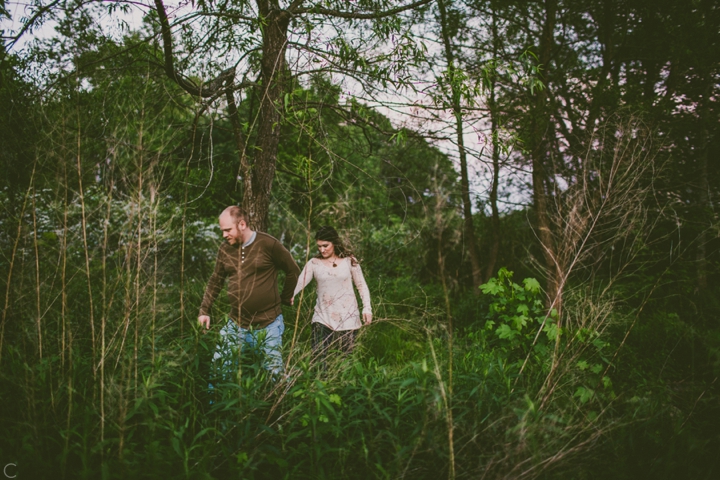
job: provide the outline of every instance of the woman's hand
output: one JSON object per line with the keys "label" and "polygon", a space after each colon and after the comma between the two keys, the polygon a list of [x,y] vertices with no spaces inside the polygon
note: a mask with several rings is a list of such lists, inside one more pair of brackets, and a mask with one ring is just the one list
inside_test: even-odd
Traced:
{"label": "woman's hand", "polygon": [[371,324],[372,320],[372,314],[367,313],[363,313],[363,321],[365,325],[367,325]]}

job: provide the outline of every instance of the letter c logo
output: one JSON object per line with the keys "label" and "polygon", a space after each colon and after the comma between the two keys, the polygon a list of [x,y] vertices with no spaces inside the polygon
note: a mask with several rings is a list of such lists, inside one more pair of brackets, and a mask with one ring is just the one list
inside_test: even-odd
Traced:
{"label": "letter c logo", "polygon": [[3,472],[7,479],[8,478],[16,478],[17,474],[13,475],[12,476],[8,474],[8,467],[13,466],[13,467],[17,467],[17,465],[13,463],[8,463],[10,464],[6,464],[3,470]]}

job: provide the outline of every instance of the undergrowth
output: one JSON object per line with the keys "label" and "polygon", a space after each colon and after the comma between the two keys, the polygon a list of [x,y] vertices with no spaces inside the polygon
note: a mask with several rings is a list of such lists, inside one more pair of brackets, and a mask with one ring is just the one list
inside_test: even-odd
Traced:
{"label": "undergrowth", "polygon": [[[89,355],[76,354],[70,359],[47,355],[41,361],[27,362],[21,344],[6,347],[2,376],[2,459],[12,459],[23,478],[426,478],[447,475],[453,459],[458,478],[579,478],[592,478],[593,452],[614,447],[613,434],[658,413],[640,398],[618,396],[610,373],[612,342],[598,321],[599,314],[610,315],[610,308],[590,307],[578,299],[566,304],[566,314],[588,315],[588,322],[578,329],[557,329],[554,313],[543,310],[538,283],[528,278],[520,285],[512,281],[512,273],[502,269],[497,278],[484,285],[486,312],[455,333],[451,352],[447,319],[437,312],[416,317],[380,318],[369,328],[363,329],[357,349],[349,359],[332,354],[325,370],[312,360],[308,329],[299,327],[293,353],[286,333],[284,357],[288,362],[285,378],[273,379],[262,366],[262,358],[253,351],[243,353],[238,368],[208,389],[212,375],[211,363],[217,332],[180,336],[157,334],[154,343],[142,342],[137,359],[138,383],[129,357],[120,357],[105,374],[103,418],[98,404],[100,384]],[[448,429],[453,431],[454,456],[449,456]],[[451,375],[448,359],[453,354]]]}

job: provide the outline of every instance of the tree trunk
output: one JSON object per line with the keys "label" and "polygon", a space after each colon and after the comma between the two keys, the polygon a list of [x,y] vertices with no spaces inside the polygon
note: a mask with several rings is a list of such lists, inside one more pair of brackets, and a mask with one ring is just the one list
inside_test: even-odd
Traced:
{"label": "tree trunk", "polygon": [[461,116],[456,116],[456,123],[460,161],[461,175],[461,192],[463,205],[464,225],[464,235],[470,256],[473,284],[473,290],[476,295],[480,293],[479,287],[483,282],[480,260],[472,217],[472,211],[469,190],[469,182],[466,151],[464,147]]}
{"label": "tree trunk", "polygon": [[464,237],[470,256],[474,294],[480,294],[479,287],[483,282],[479,251],[477,247],[472,217],[472,207],[469,190],[469,180],[467,162],[467,153],[464,145],[461,102],[461,91],[457,81],[456,69],[454,55],[452,50],[448,28],[448,19],[444,0],[439,0],[438,4],[441,20],[441,29],[444,45],[444,52],[448,67],[448,74],[450,83],[452,107],[455,120],[455,126],[460,162],[461,184],[461,194],[463,206],[464,224]]}
{"label": "tree trunk", "polygon": [[[696,259],[697,273],[696,289],[700,294],[708,289],[708,266],[706,246],[709,240],[707,232],[712,222],[712,210],[711,206],[708,163],[709,136],[708,129],[708,105],[712,91],[712,81],[706,80],[707,84],[698,111],[701,125],[699,161],[699,168],[697,186],[699,192],[698,201],[700,216],[700,230],[697,241]],[[708,74],[705,78],[710,78]]]}
{"label": "tree trunk", "polygon": [[252,164],[243,175],[250,175],[251,191],[244,192],[243,207],[249,214],[252,228],[266,232],[268,225],[268,216],[272,185],[275,173],[281,127],[282,111],[281,100],[288,84],[286,60],[287,33],[290,17],[288,12],[280,9],[276,1],[258,0],[259,13],[266,21],[263,30],[263,51],[261,65],[260,103],[256,147]]}
{"label": "tree trunk", "polygon": [[[491,192],[489,198],[492,214],[491,220],[492,232],[491,230],[492,241],[485,272],[485,278],[488,279],[493,276],[496,262],[498,257],[500,240],[499,231],[500,227],[499,214],[497,203],[499,179],[499,149],[498,126],[498,114],[496,102],[495,91],[496,84],[495,79],[496,71],[491,72],[490,91],[490,95],[488,104],[491,121],[492,143],[492,156],[493,172]],[[493,11],[492,27],[493,53],[493,61],[496,62],[498,55],[498,44],[499,40],[497,30],[496,17]]]}
{"label": "tree trunk", "polygon": [[235,66],[223,71],[218,77],[207,83],[199,85],[185,77],[175,70],[171,26],[162,0],[154,0],[161,29],[166,74],[182,88],[192,95],[204,98],[211,98],[225,91],[230,119],[233,127],[236,146],[240,160],[240,173],[243,178],[244,188],[242,206],[249,214],[251,227],[261,231],[267,231],[271,188],[275,173],[278,148],[280,137],[281,111],[281,100],[288,84],[286,59],[287,33],[291,13],[280,8],[277,0],[257,0],[259,14],[264,24],[262,28],[263,42],[259,91],[260,103],[258,117],[257,139],[255,145],[253,163],[249,162],[238,119],[237,106],[234,99],[235,79]]}
{"label": "tree trunk", "polygon": [[499,211],[497,203],[498,197],[499,175],[499,140],[497,136],[497,113],[494,106],[491,106],[491,120],[493,151],[492,154],[493,174],[491,190],[489,198],[491,209],[491,222],[492,232],[491,230],[492,241],[486,267],[485,278],[489,279],[494,275],[494,271],[499,251],[500,241],[500,228]]}
{"label": "tree trunk", "polygon": [[561,268],[557,261],[557,255],[548,208],[548,197],[545,185],[547,176],[546,169],[549,145],[547,135],[550,128],[550,114],[547,103],[548,70],[554,43],[553,34],[556,20],[557,0],[545,0],[545,12],[546,16],[540,41],[539,60],[541,67],[539,74],[541,80],[546,87],[537,92],[532,117],[531,145],[533,193],[536,227],[543,251],[543,256],[547,274],[546,290],[548,307],[552,305],[560,311],[562,303],[561,278]]}

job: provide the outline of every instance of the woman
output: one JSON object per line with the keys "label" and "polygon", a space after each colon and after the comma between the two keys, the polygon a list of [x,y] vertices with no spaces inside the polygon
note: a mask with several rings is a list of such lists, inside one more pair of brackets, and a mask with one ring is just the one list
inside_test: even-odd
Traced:
{"label": "woman", "polygon": [[301,272],[294,293],[294,297],[314,279],[317,283],[317,299],[312,320],[313,349],[322,359],[330,347],[336,347],[347,355],[353,350],[357,330],[362,326],[360,313],[353,287],[354,282],[362,300],[362,320],[366,325],[371,323],[372,317],[369,291],[360,266],[357,260],[343,244],[337,232],[333,227],[323,226],[317,232],[315,237],[319,252],[317,256],[310,259]]}

